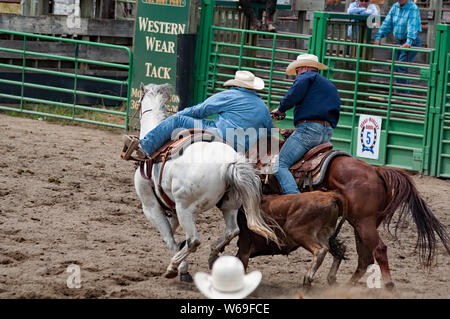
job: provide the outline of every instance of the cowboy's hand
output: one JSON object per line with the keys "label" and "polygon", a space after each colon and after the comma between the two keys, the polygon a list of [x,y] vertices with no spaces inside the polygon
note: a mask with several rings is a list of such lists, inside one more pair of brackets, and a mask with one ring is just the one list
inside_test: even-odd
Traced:
{"label": "cowboy's hand", "polygon": [[376,40],[376,42],[375,40],[373,44],[376,45],[380,45],[381,44],[381,40]]}
{"label": "cowboy's hand", "polygon": [[274,110],[271,113],[272,117],[278,120],[280,120],[284,119],[286,115],[285,113],[278,110],[278,108]]}
{"label": "cowboy's hand", "polygon": [[411,48],[411,45],[408,43],[404,43],[404,44],[400,46],[403,48]]}

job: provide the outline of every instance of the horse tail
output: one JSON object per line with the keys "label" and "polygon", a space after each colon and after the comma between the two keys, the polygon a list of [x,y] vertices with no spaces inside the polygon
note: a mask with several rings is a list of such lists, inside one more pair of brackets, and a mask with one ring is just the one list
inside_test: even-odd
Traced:
{"label": "horse tail", "polygon": [[397,231],[399,226],[405,224],[406,220],[406,214],[409,210],[417,227],[418,237],[415,249],[419,248],[419,258],[421,263],[426,267],[430,267],[435,254],[437,240],[435,234],[436,233],[441,240],[447,251],[450,255],[450,247],[449,249],[450,237],[446,232],[445,228],[434,215],[419,193],[412,178],[403,170],[386,167],[377,167],[376,169],[379,175],[385,182],[388,196],[393,197],[382,213],[382,218],[385,228],[391,233],[389,229],[394,213],[398,210],[399,215],[395,229],[395,238],[397,238]]}
{"label": "horse tail", "polygon": [[275,221],[271,222],[271,218],[267,215],[263,217],[260,205],[261,199],[261,183],[260,179],[256,174],[252,164],[248,162],[244,155],[239,154],[236,162],[229,164],[225,174],[225,181],[229,189],[230,194],[233,194],[241,200],[247,220],[247,224],[249,229],[269,240],[271,240],[280,245],[280,241],[268,223],[277,225]]}
{"label": "horse tail", "polygon": [[346,198],[341,194],[336,192],[332,192],[337,200],[338,207],[340,212],[342,216],[340,221],[338,225],[335,230],[334,234],[329,238],[329,242],[330,252],[335,258],[342,260],[348,260],[345,254],[346,248],[345,244],[341,241],[337,239],[337,237],[342,227],[344,222],[346,221],[348,209],[348,204]]}

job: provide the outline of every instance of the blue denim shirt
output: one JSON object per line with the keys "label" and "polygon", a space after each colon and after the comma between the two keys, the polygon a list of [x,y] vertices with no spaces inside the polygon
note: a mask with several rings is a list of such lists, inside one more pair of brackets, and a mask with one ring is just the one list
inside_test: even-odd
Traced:
{"label": "blue denim shirt", "polygon": [[406,43],[413,45],[418,36],[418,32],[422,32],[421,26],[420,11],[416,4],[409,0],[405,5],[401,6],[398,2],[393,5],[390,10],[379,30],[375,36],[375,40],[380,40],[385,37],[391,32],[393,32],[394,38],[398,40],[406,40]]}
{"label": "blue denim shirt", "polygon": [[340,105],[341,101],[337,89],[333,83],[315,71],[309,71],[301,74],[296,78],[293,85],[280,102],[279,111],[284,112],[294,107],[294,123],[300,120],[314,120],[329,121],[333,128],[336,128],[339,119]]}
{"label": "blue denim shirt", "polygon": [[[267,133],[270,137],[270,130],[273,126],[269,110],[266,105],[256,92],[242,88],[231,88],[231,89],[214,94],[203,102],[194,106],[185,109],[177,113],[177,115],[182,115],[191,117],[201,119],[217,114],[214,124],[218,130],[222,138],[227,139],[226,132],[227,128],[241,128],[246,131],[250,128],[254,128],[257,134],[254,136],[245,136],[245,151],[259,139],[259,129],[263,128],[267,129]],[[244,146],[238,140],[234,140],[235,149],[239,150],[236,145]]]}

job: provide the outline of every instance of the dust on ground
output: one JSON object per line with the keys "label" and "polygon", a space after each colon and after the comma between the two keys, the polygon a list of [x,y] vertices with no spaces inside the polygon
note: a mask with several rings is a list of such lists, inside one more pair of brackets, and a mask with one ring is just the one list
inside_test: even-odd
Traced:
{"label": "dust on ground", "polygon": [[[161,276],[168,265],[170,253],[156,229],[144,216],[133,185],[134,165],[120,159],[122,131],[58,124],[7,116],[0,113],[0,147],[2,154],[0,161],[0,298],[203,298],[194,285],[180,282],[178,278],[169,280]],[[347,244],[350,260],[343,263],[337,277],[339,285],[332,287],[327,286],[326,276],[332,260],[329,254],[316,276],[312,289],[306,290],[300,285],[313,257],[302,248],[289,255],[260,257],[250,260],[249,271],[259,269],[263,275],[262,283],[248,298],[449,298],[450,259],[440,242],[435,266],[430,272],[420,267],[415,250],[416,234],[414,224],[401,232],[398,241],[380,228],[381,236],[387,245],[391,271],[397,289],[392,294],[383,289],[370,289],[366,287],[367,273],[357,285],[352,287],[345,285],[356,267],[353,230],[346,224],[339,237]],[[198,223],[201,245],[189,258],[191,275],[200,271],[209,272],[207,260],[211,244],[224,229],[221,214],[216,208],[200,215]],[[450,231],[450,181],[415,175],[414,179],[425,200],[440,221]],[[81,272],[81,288],[67,288],[67,280],[70,275],[66,270],[70,264],[79,265]],[[237,251],[235,238],[224,253],[234,255]],[[177,238],[182,239],[184,234],[178,229]]]}

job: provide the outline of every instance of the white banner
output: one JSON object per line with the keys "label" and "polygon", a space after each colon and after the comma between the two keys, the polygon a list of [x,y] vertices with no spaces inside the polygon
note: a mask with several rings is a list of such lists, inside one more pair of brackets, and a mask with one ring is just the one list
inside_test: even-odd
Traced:
{"label": "white banner", "polygon": [[357,147],[357,156],[367,158],[374,159],[378,159],[379,155],[379,147],[381,134],[381,130],[382,118],[378,116],[366,115],[361,115],[359,121],[358,132]]}

